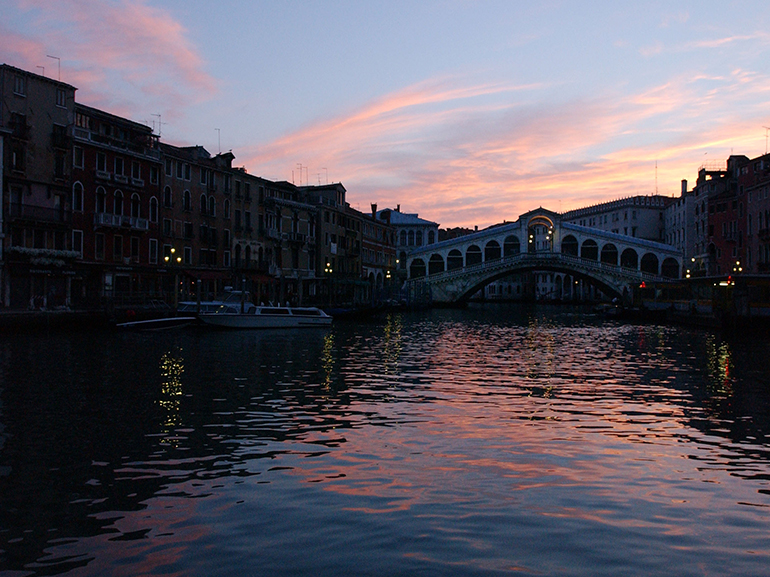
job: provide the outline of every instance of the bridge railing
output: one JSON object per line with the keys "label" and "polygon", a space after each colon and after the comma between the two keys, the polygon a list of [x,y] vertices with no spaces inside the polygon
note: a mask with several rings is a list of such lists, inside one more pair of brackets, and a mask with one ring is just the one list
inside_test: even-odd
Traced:
{"label": "bridge railing", "polygon": [[482,262],[460,268],[427,275],[423,277],[408,279],[413,280],[447,281],[453,279],[472,275],[479,272],[489,273],[504,269],[514,264],[526,264],[530,262],[534,265],[559,263],[568,264],[597,272],[630,276],[641,281],[654,281],[663,280],[661,276],[636,269],[601,262],[586,258],[558,253],[520,253],[520,254]]}

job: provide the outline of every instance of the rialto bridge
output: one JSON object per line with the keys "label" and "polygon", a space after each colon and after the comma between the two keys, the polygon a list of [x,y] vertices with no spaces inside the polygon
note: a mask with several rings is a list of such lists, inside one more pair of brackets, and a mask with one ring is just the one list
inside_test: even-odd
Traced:
{"label": "rialto bridge", "polygon": [[572,289],[572,282],[596,286],[607,296],[629,297],[640,283],[681,277],[683,254],[669,245],[562,222],[559,214],[541,208],[522,215],[516,222],[491,227],[468,235],[422,247],[407,255],[408,284],[411,290],[428,291],[432,302],[449,303],[465,301],[487,284],[515,273],[537,271],[552,271],[561,274],[565,294]]}

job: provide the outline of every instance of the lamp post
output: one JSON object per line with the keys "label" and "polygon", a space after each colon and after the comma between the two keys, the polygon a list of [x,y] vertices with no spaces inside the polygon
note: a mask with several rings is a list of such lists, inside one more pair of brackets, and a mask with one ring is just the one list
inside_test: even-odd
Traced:
{"label": "lamp post", "polygon": [[164,256],[164,260],[167,265],[173,266],[174,270],[174,311],[176,311],[178,304],[178,290],[179,288],[178,267],[181,263],[181,256],[175,256],[175,248],[172,247],[170,250],[170,255]]}
{"label": "lamp post", "polygon": [[333,291],[332,278],[333,269],[330,262],[327,261],[324,270],[324,272],[328,279],[327,288],[329,295],[329,306],[333,305],[332,304],[332,295]]}

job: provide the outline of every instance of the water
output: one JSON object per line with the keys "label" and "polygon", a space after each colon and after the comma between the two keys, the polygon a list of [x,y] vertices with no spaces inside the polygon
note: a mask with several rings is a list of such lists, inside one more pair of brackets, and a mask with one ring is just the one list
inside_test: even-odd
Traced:
{"label": "water", "polygon": [[766,575],[770,561],[770,342],[749,340],[723,341],[709,333],[678,328],[618,324],[571,309],[486,305],[459,311],[434,311],[353,324],[336,322],[331,330],[219,332],[186,331],[157,334],[0,335],[0,572],[4,575],[499,575]]}

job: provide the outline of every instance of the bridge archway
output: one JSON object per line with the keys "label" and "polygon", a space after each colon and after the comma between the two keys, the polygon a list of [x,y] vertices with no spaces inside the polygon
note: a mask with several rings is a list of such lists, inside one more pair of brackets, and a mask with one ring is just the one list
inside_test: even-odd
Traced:
{"label": "bridge archway", "polygon": [[513,256],[521,253],[521,249],[520,242],[519,238],[513,235],[505,236],[503,247],[504,258],[505,257]]}
{"label": "bridge archway", "polygon": [[583,243],[581,250],[581,257],[587,259],[594,261],[598,261],[598,245],[596,241],[592,239],[586,239]]}
{"label": "bridge archway", "polygon": [[640,264],[640,271],[652,274],[658,274],[659,268],[659,261],[657,256],[651,253],[645,253],[642,257]]}
{"label": "bridge archway", "polygon": [[425,277],[427,272],[426,268],[425,263],[422,259],[414,259],[411,264],[409,271],[410,278],[421,278]]}
{"label": "bridge archway", "polygon": [[578,242],[575,236],[570,234],[566,236],[562,239],[561,250],[562,254],[566,254],[574,256],[578,256]]}
{"label": "bridge archway", "polygon": [[634,249],[630,248],[626,248],[621,254],[620,266],[625,268],[634,269],[638,269],[638,254]]}
{"label": "bridge archway", "polygon": [[452,249],[449,253],[447,257],[447,270],[455,270],[463,268],[463,257],[461,252],[457,249]]}
{"label": "bridge archway", "polygon": [[618,250],[616,246],[611,243],[607,243],[602,247],[601,256],[601,262],[606,264],[610,264],[614,266],[618,266]]}
{"label": "bridge archway", "polygon": [[476,245],[472,245],[467,248],[466,253],[466,266],[482,263],[482,252],[480,248]]}
{"label": "bridge archway", "polygon": [[444,272],[445,268],[444,263],[444,259],[438,254],[433,254],[430,258],[428,265],[428,273],[432,275],[437,273]]}
{"label": "bridge archway", "polygon": [[661,266],[661,276],[674,279],[679,278],[680,273],[679,264],[675,259],[669,257],[664,260]]}
{"label": "bridge archway", "polygon": [[501,248],[499,244],[496,240],[490,240],[485,246],[484,262],[485,261],[499,260],[501,257]]}

